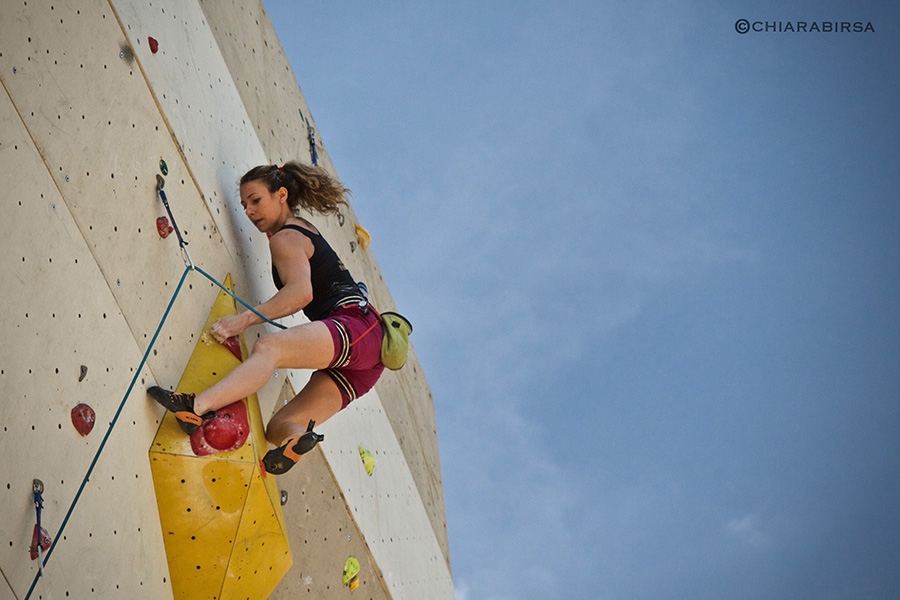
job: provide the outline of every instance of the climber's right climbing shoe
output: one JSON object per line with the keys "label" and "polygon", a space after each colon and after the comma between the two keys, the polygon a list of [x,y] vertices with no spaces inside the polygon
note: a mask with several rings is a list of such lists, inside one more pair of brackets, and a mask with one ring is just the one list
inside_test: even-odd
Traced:
{"label": "climber's right climbing shoe", "polygon": [[318,443],[324,439],[324,435],[316,433],[312,430],[314,422],[310,421],[308,431],[302,435],[289,438],[283,445],[268,452],[262,460],[267,473],[278,475],[285,473],[295,465],[302,455],[313,449]]}

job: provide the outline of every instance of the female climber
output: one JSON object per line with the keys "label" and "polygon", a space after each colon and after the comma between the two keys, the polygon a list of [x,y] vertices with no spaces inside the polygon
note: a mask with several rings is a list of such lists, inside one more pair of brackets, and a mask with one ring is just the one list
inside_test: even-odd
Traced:
{"label": "female climber", "polygon": [[[278,447],[268,452],[263,460],[268,473],[282,474],[292,467],[303,453],[314,447],[318,435],[306,429],[311,420],[321,424],[374,386],[384,369],[381,361],[382,325],[375,310],[370,310],[356,282],[315,226],[301,215],[301,210],[336,215],[350,192],[322,169],[291,161],[283,166],[255,166],[240,179],[240,199],[246,215],[258,230],[269,235],[273,279],[278,292],[255,309],[269,319],[277,319],[303,310],[310,322],[259,337],[246,361],[209,389],[195,393],[177,393],[155,386],[148,389],[148,395],[172,412],[188,434],[216,415],[214,411],[259,391],[277,369],[315,369],[307,385],[272,417],[266,429],[266,440]],[[264,321],[251,310],[215,321],[210,332],[220,343]]]}

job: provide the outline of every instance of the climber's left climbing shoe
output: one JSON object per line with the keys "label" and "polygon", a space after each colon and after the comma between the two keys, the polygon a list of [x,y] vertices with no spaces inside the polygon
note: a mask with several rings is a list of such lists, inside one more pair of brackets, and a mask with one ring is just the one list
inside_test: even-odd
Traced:
{"label": "climber's left climbing shoe", "polygon": [[195,394],[170,392],[158,386],[151,386],[147,391],[152,398],[168,410],[174,413],[179,424],[186,433],[191,434],[206,422],[215,418],[215,411],[210,411],[201,416],[194,413],[194,406]]}

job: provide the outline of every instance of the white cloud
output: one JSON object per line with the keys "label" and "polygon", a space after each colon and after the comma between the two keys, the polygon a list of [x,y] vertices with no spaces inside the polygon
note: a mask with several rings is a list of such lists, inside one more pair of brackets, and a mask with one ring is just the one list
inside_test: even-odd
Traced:
{"label": "white cloud", "polygon": [[726,529],[731,536],[741,541],[750,547],[761,548],[767,546],[769,542],[768,536],[762,531],[759,525],[759,519],[754,513],[741,518],[733,519],[726,524]]}
{"label": "white cloud", "polygon": [[454,592],[455,600],[469,600],[469,589],[467,585],[463,582],[456,582],[454,585]]}

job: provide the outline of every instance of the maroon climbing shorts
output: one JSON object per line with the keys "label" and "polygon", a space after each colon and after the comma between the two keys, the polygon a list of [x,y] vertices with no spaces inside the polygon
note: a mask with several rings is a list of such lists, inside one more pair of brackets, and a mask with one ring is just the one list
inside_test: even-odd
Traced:
{"label": "maroon climbing shorts", "polygon": [[342,410],[350,403],[370,390],[378,380],[384,369],[381,360],[381,350],[383,333],[381,323],[374,311],[361,309],[357,304],[335,310],[323,321],[331,333],[335,348],[334,357],[329,367],[324,370],[337,383],[343,399]]}

